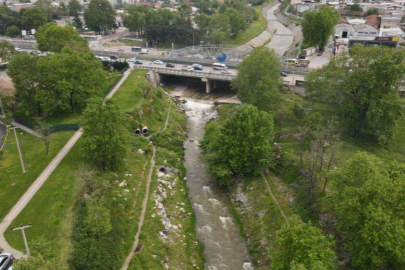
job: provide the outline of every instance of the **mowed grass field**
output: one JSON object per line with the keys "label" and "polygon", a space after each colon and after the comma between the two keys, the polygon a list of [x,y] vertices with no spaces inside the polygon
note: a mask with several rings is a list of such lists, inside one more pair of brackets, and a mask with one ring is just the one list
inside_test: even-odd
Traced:
{"label": "mowed grass field", "polygon": [[32,135],[17,129],[17,133],[21,140],[22,151],[26,168],[26,173],[22,173],[21,165],[15,138],[13,130],[8,130],[8,136],[3,151],[3,157],[0,161],[0,219],[1,221],[14,205],[46,167],[66,143],[72,135],[72,131],[59,132],[52,134],[52,140],[50,146],[49,154],[45,156],[45,145],[40,139]]}

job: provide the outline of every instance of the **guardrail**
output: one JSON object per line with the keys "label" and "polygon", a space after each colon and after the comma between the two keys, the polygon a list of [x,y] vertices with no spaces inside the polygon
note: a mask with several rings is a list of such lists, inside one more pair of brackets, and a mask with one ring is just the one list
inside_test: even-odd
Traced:
{"label": "guardrail", "polygon": [[137,69],[154,70],[160,73],[169,74],[181,75],[188,76],[195,75],[195,77],[198,77],[212,79],[223,79],[229,81],[236,77],[236,75],[234,74],[221,74],[209,72],[199,71],[191,71],[179,70],[167,68],[144,66],[143,66],[138,65],[134,67]]}

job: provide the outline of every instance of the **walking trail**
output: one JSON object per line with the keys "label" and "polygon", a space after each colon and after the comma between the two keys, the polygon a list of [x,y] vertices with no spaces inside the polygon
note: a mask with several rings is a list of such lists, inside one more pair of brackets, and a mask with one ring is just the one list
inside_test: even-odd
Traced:
{"label": "walking trail", "polygon": [[[151,163],[147,180],[146,188],[146,192],[143,201],[142,208],[142,212],[141,212],[138,224],[138,229],[135,238],[133,246],[122,267],[121,270],[127,270],[130,263],[132,259],[135,254],[134,250],[135,250],[139,243],[139,239],[142,229],[146,213],[148,201],[149,199],[151,180],[152,180],[153,172],[155,166],[156,152],[156,148],[153,144],[153,154],[151,159]],[[160,131],[154,134],[150,135],[147,139],[149,141],[153,136],[163,132],[167,129],[168,124],[172,105],[171,101],[170,103],[164,128]],[[138,185],[138,189],[139,191],[139,187]]]}
{"label": "walking trail", "polygon": [[[4,251],[9,252],[17,259],[21,259],[24,255],[23,253],[11,247],[6,240],[4,236],[5,232],[11,224],[14,219],[18,216],[29,202],[35,195],[42,186],[57,167],[63,159],[69,152],[83,134],[81,129],[75,133],[61,150],[45,169],[38,177],[11,210],[0,223],[0,246]],[[111,98],[115,94],[122,84],[127,78],[131,72],[130,68],[125,73],[118,84],[116,85],[106,98],[106,99]]]}
{"label": "walking trail", "polygon": [[275,202],[279,209],[283,217],[288,224],[288,220],[285,214],[276,198],[273,193],[266,177],[263,172],[261,174],[264,181],[271,196],[274,202]]}

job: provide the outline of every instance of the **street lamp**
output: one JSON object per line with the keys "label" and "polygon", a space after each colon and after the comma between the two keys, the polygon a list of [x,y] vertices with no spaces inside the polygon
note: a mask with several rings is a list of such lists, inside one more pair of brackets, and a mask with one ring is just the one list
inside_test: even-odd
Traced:
{"label": "street lamp", "polygon": [[16,228],[12,227],[11,229],[12,231],[21,230],[25,246],[26,252],[27,255],[30,256],[30,254],[28,245],[24,229],[28,228],[32,226],[31,222],[30,224],[29,224],[25,226],[23,224],[19,225],[21,226]]}
{"label": "street lamp", "polygon": [[14,127],[12,128],[11,128],[14,132],[16,142],[18,151],[19,151],[19,156],[22,169],[23,174],[24,173],[26,172],[23,159],[20,146],[19,140],[17,136],[16,129],[18,127]]}

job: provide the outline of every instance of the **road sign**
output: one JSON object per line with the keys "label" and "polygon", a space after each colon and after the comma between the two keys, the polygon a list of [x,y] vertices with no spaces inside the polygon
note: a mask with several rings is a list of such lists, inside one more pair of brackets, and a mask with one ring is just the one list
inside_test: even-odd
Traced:
{"label": "road sign", "polygon": [[22,35],[25,36],[27,35],[26,30],[22,30]]}
{"label": "road sign", "polygon": [[215,58],[220,62],[225,62],[227,59],[227,55],[225,53],[221,53]]}
{"label": "road sign", "polygon": [[171,57],[173,58],[177,58],[178,54],[179,53],[171,53]]}

